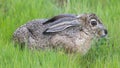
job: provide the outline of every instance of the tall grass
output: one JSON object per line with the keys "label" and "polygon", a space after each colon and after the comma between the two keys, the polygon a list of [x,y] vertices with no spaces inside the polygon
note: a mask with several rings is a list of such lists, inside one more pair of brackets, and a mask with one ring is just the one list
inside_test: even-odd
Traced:
{"label": "tall grass", "polygon": [[[120,25],[120,15],[119,0],[98,0],[100,1],[94,0],[68,0],[68,4],[63,6],[64,7],[60,7],[55,4],[53,0],[0,0],[0,68],[119,68],[120,66],[120,45],[119,47],[120,41],[120,35],[119,37],[120,31],[119,29]],[[53,16],[55,15],[62,14],[65,13],[77,14],[88,13],[95,13],[99,16],[106,27],[107,27],[108,31],[108,38],[110,38],[106,41],[103,41],[103,40],[99,43],[95,44],[98,46],[93,46],[91,50],[84,56],[81,57],[79,54],[66,54],[65,52],[61,51],[56,51],[52,50],[48,51],[30,51],[30,50],[26,48],[23,50],[22,50],[18,47],[14,47],[14,45],[12,42],[12,36],[14,31],[21,25],[33,19],[44,18],[48,18]]]}

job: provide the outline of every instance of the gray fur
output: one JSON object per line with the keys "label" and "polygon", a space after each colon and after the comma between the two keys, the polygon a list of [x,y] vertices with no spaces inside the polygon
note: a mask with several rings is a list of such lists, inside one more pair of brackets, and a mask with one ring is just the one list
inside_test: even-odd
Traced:
{"label": "gray fur", "polygon": [[[37,19],[29,22],[19,27],[14,33],[13,37],[15,42],[20,44],[25,43],[23,44],[27,44],[28,47],[32,49],[47,49],[60,47],[66,50],[66,51],[73,52],[80,52],[78,53],[83,54],[87,53],[91,46],[92,39],[96,37],[100,38],[102,35],[105,29],[105,28],[99,20],[97,16],[94,14],[83,14],[72,18],[68,16],[63,18],[61,17],[51,22],[47,22],[49,23],[45,22],[51,20],[49,19]],[[98,20],[98,25],[93,27],[91,26],[89,22],[90,18],[96,18],[94,19]],[[66,21],[70,23],[70,24],[65,26],[66,22]],[[99,28],[99,25],[103,27],[104,28]],[[60,31],[56,31],[56,29],[60,29]],[[65,24],[60,25],[58,24],[63,23]],[[80,23],[78,24],[74,25],[76,24],[73,23]],[[51,29],[52,28],[51,32],[49,29]],[[47,24],[42,24],[45,23]],[[104,35],[106,35],[105,33]],[[50,31],[47,31],[48,30]]]}

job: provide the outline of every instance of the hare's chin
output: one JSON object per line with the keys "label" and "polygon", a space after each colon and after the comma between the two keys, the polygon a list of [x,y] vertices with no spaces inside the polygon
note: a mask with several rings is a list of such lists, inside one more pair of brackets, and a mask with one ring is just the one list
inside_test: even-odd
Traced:
{"label": "hare's chin", "polygon": [[103,38],[107,36],[106,34],[102,35],[101,34],[101,38]]}

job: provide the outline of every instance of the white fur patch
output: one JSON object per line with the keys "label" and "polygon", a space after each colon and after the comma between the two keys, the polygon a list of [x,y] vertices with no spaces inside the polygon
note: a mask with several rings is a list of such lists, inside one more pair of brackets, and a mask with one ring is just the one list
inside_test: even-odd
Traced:
{"label": "white fur patch", "polygon": [[96,19],[92,19],[89,21],[96,21]]}

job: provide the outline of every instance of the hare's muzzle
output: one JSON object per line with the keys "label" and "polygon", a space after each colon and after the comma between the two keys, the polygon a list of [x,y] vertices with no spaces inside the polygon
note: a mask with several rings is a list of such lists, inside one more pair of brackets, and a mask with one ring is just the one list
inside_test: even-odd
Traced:
{"label": "hare's muzzle", "polygon": [[99,36],[102,37],[106,37],[108,33],[106,29],[102,29],[102,30],[98,32]]}

